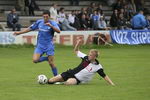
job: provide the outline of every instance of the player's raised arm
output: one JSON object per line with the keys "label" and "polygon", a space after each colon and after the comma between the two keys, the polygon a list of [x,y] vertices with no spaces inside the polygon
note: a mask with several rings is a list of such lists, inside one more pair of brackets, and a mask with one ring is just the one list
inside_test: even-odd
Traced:
{"label": "player's raised arm", "polygon": [[74,51],[77,55],[78,51],[80,51],[79,48],[81,44],[81,39],[77,39],[77,42],[74,48]]}
{"label": "player's raised arm", "polygon": [[31,31],[31,29],[29,28],[27,28],[21,31],[15,32],[14,31],[13,35],[18,35],[26,33]]}

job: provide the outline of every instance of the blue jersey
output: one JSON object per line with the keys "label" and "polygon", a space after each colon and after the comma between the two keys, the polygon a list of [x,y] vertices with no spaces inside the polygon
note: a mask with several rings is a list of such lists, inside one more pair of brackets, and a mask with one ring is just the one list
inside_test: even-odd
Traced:
{"label": "blue jersey", "polygon": [[[39,32],[38,31],[37,46],[39,48],[46,49],[50,48],[54,48],[53,43],[54,30],[50,27],[44,23],[44,19],[39,19],[41,20],[38,20],[33,24],[30,26],[30,29],[33,30],[38,30]],[[56,28],[60,30],[59,27],[55,21],[53,21],[49,20],[49,23]]]}
{"label": "blue jersey", "polygon": [[146,21],[145,16],[141,14],[136,14],[138,15],[135,15],[132,19],[131,23],[133,28],[144,28],[146,25]]}

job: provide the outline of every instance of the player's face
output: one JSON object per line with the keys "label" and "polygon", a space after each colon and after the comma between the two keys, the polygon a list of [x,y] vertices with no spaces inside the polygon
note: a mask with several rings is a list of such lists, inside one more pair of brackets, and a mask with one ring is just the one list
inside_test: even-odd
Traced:
{"label": "player's face", "polygon": [[96,59],[96,55],[95,52],[90,51],[88,55],[88,60],[91,60],[89,61],[94,60]]}
{"label": "player's face", "polygon": [[49,18],[49,15],[48,14],[44,14],[43,16],[44,22],[48,22]]}

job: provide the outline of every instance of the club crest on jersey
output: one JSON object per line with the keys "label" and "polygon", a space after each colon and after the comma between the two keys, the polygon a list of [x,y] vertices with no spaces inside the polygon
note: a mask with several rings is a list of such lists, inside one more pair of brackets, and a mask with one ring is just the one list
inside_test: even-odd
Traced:
{"label": "club crest on jersey", "polygon": [[87,72],[91,72],[92,71],[92,67],[88,66],[85,68],[89,71]]}

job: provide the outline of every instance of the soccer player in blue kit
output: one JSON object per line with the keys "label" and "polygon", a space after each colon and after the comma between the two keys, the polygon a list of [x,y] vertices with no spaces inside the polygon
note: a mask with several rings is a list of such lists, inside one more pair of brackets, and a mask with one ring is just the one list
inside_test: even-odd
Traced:
{"label": "soccer player in blue kit", "polygon": [[[46,61],[48,61],[50,66],[51,66],[52,71],[54,76],[56,76],[58,72],[57,73],[57,69],[54,63],[54,47],[53,40],[54,32],[60,33],[60,29],[57,23],[56,22],[49,19],[50,17],[50,12],[48,10],[44,10],[46,11],[43,11],[43,19],[40,19],[36,21],[36,22],[26,29],[25,29],[21,31],[12,33],[15,35],[18,35],[26,33],[34,30],[38,30],[37,44],[33,55],[33,62],[36,63]],[[47,56],[42,56],[45,52]]]}

